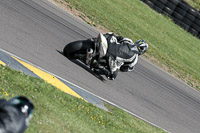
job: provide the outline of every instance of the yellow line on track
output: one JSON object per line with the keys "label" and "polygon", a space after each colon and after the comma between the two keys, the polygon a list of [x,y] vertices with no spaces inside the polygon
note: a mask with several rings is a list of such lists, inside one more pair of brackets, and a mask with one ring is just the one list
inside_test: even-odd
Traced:
{"label": "yellow line on track", "polygon": [[6,64],[0,60],[0,64],[4,66],[6,66]]}
{"label": "yellow line on track", "polygon": [[13,58],[19,62],[27,68],[33,72],[41,78],[47,82],[51,84],[61,90],[67,93],[79,98],[84,100],[85,101],[84,99],[70,88],[58,79],[52,75],[45,72],[33,66],[18,59],[12,56],[12,58]]}

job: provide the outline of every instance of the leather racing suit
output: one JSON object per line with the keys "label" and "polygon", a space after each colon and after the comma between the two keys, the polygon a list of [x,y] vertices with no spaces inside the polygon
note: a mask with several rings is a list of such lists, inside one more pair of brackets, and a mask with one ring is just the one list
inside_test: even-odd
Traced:
{"label": "leather racing suit", "polygon": [[26,120],[26,116],[21,112],[14,107],[15,106],[10,105],[10,103],[4,99],[0,99],[0,133],[23,133],[26,129],[28,125],[27,126]]}
{"label": "leather racing suit", "polygon": [[108,61],[110,72],[110,73],[106,75],[108,78],[114,80],[117,76],[119,70],[123,72],[133,71],[136,64],[138,60],[139,52],[137,46],[135,46],[131,39],[122,37],[123,36],[115,36],[112,32],[111,34],[110,32],[103,35],[106,37],[108,44],[108,48],[106,57]]}

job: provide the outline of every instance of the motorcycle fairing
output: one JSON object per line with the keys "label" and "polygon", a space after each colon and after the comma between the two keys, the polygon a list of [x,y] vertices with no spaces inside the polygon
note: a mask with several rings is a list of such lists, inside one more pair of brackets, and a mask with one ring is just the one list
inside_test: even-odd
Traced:
{"label": "motorcycle fairing", "polygon": [[107,54],[108,44],[106,39],[102,33],[100,33],[99,36],[99,46],[100,44],[99,49],[100,57],[103,57]]}

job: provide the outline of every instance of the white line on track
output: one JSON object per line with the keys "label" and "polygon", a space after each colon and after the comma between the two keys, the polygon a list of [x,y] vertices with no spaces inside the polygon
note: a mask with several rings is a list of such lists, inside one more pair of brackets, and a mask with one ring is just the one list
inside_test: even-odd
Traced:
{"label": "white line on track", "polygon": [[150,124],[155,127],[159,128],[165,131],[166,132],[170,133],[169,131],[149,121],[136,114],[125,109],[119,106],[114,103],[111,102],[99,96],[88,91],[83,88],[78,86],[79,85],[75,85],[75,84],[68,81],[59,76],[56,75],[40,67],[35,65],[30,62],[23,59],[7,51],[0,48],[0,50],[6,53],[19,59],[31,65],[40,69],[45,72],[50,74],[58,78],[59,78],[64,81],[70,84],[71,84],[76,87],[79,88],[84,91],[98,98],[107,103],[120,109],[140,119]]}

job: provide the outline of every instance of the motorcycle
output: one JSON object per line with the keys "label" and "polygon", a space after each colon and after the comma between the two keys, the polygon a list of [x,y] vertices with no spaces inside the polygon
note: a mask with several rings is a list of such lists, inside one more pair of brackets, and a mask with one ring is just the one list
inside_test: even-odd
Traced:
{"label": "motorcycle", "polygon": [[102,73],[106,75],[109,75],[110,73],[109,68],[108,61],[106,58],[107,51],[108,47],[108,43],[106,38],[101,32],[98,36],[98,37],[86,40],[81,40],[72,42],[68,44],[64,47],[63,53],[67,58],[72,59],[77,59],[82,61],[85,65],[89,66],[91,70],[98,73]]}

